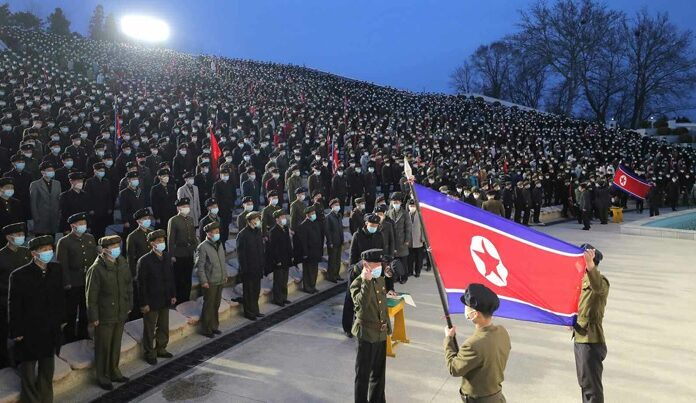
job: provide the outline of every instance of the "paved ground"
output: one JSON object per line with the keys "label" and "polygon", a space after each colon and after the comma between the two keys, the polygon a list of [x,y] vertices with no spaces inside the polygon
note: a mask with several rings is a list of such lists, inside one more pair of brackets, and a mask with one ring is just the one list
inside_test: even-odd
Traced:
{"label": "paved ground", "polygon": [[[619,234],[617,225],[594,225],[591,232],[580,231],[573,222],[544,227],[543,231],[576,244],[590,242],[605,253],[601,269],[612,284],[605,322],[609,353],[605,363],[605,390],[607,402],[689,402],[696,400],[696,347],[693,342],[696,329],[696,242],[623,235]],[[145,402],[180,401],[263,402],[352,402],[355,343],[342,335],[340,323],[343,298],[337,297],[317,306],[214,358],[193,370],[174,379],[143,398]],[[444,323],[433,277],[428,272],[419,279],[413,279],[398,289],[414,294],[418,308],[407,307],[407,324],[411,344],[396,346],[396,358],[388,358],[387,379],[387,396],[389,401],[410,402],[457,402],[458,379],[449,377],[444,367],[441,343]],[[508,328],[512,341],[512,349],[503,390],[510,402],[578,402],[580,397],[576,381],[570,333],[564,328],[500,319],[495,320]],[[454,318],[462,338],[473,329],[461,315]],[[635,213],[627,213],[628,220],[638,217]]]}

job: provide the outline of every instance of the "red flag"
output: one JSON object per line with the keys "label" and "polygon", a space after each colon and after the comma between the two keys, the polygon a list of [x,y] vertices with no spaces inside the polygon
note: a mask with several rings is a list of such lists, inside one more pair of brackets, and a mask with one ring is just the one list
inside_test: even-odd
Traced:
{"label": "red flag", "polygon": [[213,131],[212,127],[210,127],[210,134],[211,156],[211,172],[216,179],[219,176],[218,161],[222,154],[216,137]]}
{"label": "red flag", "polygon": [[119,146],[121,142],[121,130],[120,117],[118,109],[118,107],[116,104],[115,109],[115,127],[116,135],[115,142],[117,146]]}
{"label": "red flag", "polygon": [[629,169],[620,164],[619,164],[618,168],[613,179],[613,186],[614,186],[633,196],[644,200],[651,187],[651,185],[638,177],[638,176]]}
{"label": "red flag", "polygon": [[334,173],[339,169],[340,165],[338,150],[334,140],[333,146],[332,157],[333,165],[332,163],[333,173]]}

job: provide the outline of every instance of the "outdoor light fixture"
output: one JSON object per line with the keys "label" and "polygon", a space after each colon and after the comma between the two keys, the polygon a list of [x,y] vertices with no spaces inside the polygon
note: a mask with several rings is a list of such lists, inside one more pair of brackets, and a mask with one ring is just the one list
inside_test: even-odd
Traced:
{"label": "outdoor light fixture", "polygon": [[170,33],[170,29],[168,25],[165,21],[155,18],[143,15],[128,15],[121,18],[120,23],[121,31],[127,36],[140,41],[153,43],[168,40]]}

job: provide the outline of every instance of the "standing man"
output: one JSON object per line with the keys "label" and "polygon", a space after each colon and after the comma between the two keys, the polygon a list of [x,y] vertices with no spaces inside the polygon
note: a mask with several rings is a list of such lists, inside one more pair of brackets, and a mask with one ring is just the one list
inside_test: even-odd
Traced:
{"label": "standing man", "polygon": [[126,176],[128,186],[119,192],[119,202],[123,224],[123,235],[126,237],[137,228],[137,223],[134,217],[135,212],[145,207],[145,195],[142,190],[139,177],[138,172],[134,171],[132,172],[128,172]]}
{"label": "standing man", "polygon": [[[198,227],[199,234],[198,232],[199,241],[202,242],[206,239],[206,235],[205,226],[213,222],[218,222],[219,225],[221,221],[220,212],[217,200],[213,198],[210,198],[205,201],[205,206],[207,213],[199,222]],[[228,233],[230,228],[221,226],[220,227],[220,241],[224,249],[224,242],[222,241],[223,235],[223,230],[226,229]]]}
{"label": "standing man", "polygon": [[87,316],[85,294],[85,274],[87,270],[94,262],[97,256],[96,243],[93,235],[87,233],[87,212],[81,212],[68,217],[67,222],[72,231],[58,241],[56,247],[56,257],[62,269],[63,286],[65,290],[66,312],[67,325],[63,328],[64,344],[88,338],[87,327]]}
{"label": "standing man", "polygon": [[365,209],[365,198],[360,197],[355,200],[355,208],[351,211],[349,219],[349,228],[350,234],[353,234],[360,229],[364,225]]}
{"label": "standing man", "polygon": [[247,225],[238,233],[236,241],[239,265],[239,272],[243,285],[243,298],[244,316],[248,319],[253,321],[266,315],[260,314],[258,303],[261,279],[264,275],[265,263],[265,256],[263,240],[261,232],[261,215],[257,212],[251,212],[246,215]]}
{"label": "standing man", "polygon": [[409,216],[405,213],[401,207],[403,196],[401,192],[393,192],[391,199],[391,205],[386,214],[393,222],[395,251],[395,257],[400,260],[404,271],[404,275],[397,279],[402,285],[408,280],[408,274],[406,270],[408,266],[409,243],[411,242],[411,221]]}
{"label": "standing man", "polygon": [[203,305],[200,320],[201,334],[211,339],[216,335],[220,334],[218,311],[220,306],[222,295],[222,290],[227,280],[226,262],[224,249],[220,242],[220,226],[218,222],[212,222],[203,227],[206,234],[206,239],[199,244],[196,250],[195,257],[195,268],[201,285],[203,297]]}
{"label": "standing man", "polygon": [[[14,180],[9,177],[0,178],[0,228],[14,223],[18,223],[24,221],[24,210],[21,201],[14,197],[15,193]],[[4,235],[0,241],[0,246],[4,246],[6,244]]]}
{"label": "standing man", "polygon": [[131,275],[133,279],[133,296],[134,304],[129,315],[129,320],[134,320],[142,317],[140,308],[142,305],[139,301],[139,293],[137,290],[137,283],[136,279],[137,265],[139,259],[151,250],[151,248],[147,240],[147,236],[152,230],[152,217],[148,208],[144,208],[135,212],[133,217],[138,225],[137,229],[130,233],[126,240],[126,254]]}
{"label": "standing man", "polygon": [[411,199],[408,201],[409,214],[408,218],[411,223],[411,237],[409,245],[408,264],[408,274],[413,275],[417,278],[420,277],[424,256],[425,258],[424,238],[420,218],[416,209],[415,200]]}
{"label": "standing man", "polygon": [[71,231],[71,227],[67,219],[77,213],[85,212],[89,212],[90,207],[89,198],[86,192],[83,190],[86,177],[84,173],[80,172],[72,172],[68,175],[70,186],[70,188],[61,194],[59,198],[60,220],[59,230],[64,233]]}
{"label": "standing man", "polygon": [[236,191],[234,185],[230,179],[230,171],[226,168],[220,168],[220,179],[213,184],[212,194],[214,199],[216,200],[219,208],[219,212],[221,228],[221,243],[225,245],[229,236],[229,227],[232,221],[233,210],[236,197]]}
{"label": "standing man", "polygon": [[58,232],[59,226],[59,200],[61,191],[61,187],[59,182],[53,179],[55,175],[55,167],[50,162],[45,162],[40,165],[40,169],[42,177],[32,182],[29,188],[29,196],[33,221],[33,232],[37,235],[53,235]]}
{"label": "standing man", "polygon": [[194,220],[190,217],[190,201],[187,197],[177,200],[176,205],[178,214],[171,218],[168,223],[167,237],[168,243],[168,248],[173,266],[176,291],[176,300],[180,303],[190,300],[192,269],[193,271],[193,257],[195,248],[198,243],[196,237]]}
{"label": "standing man", "polygon": [[174,278],[171,265],[171,261],[165,252],[166,246],[166,234],[164,230],[155,230],[147,234],[147,240],[150,250],[137,261],[137,289],[139,294],[140,310],[143,316],[143,346],[145,362],[154,366],[157,362],[157,357],[166,358],[174,356],[166,350],[169,338],[169,307],[176,303],[176,290],[174,284]]}
{"label": "standing man", "polygon": [[[487,211],[500,216],[503,217],[505,216],[505,208],[503,204],[500,200],[495,199],[496,192],[492,190],[487,192],[487,200],[483,202],[482,207],[483,210]],[[537,216],[535,212],[535,219],[538,219],[538,214]]]}
{"label": "standing man", "polygon": [[297,242],[295,245],[295,254],[300,260],[302,264],[302,271],[303,291],[312,294],[316,293],[316,283],[318,271],[318,265],[323,255],[324,239],[325,235],[323,226],[317,220],[317,214],[315,210],[315,206],[310,206],[305,209],[305,214],[306,218],[299,226],[297,232]]}
{"label": "standing man", "polygon": [[304,201],[306,197],[306,189],[300,186],[295,192],[296,199],[290,204],[290,215],[289,228],[293,233],[297,231],[297,229],[304,219],[304,212],[306,205]]}
{"label": "standing man", "polygon": [[579,185],[580,196],[578,200],[579,208],[581,212],[581,217],[583,226],[582,230],[590,230],[591,227],[590,224],[592,213],[592,208],[591,193],[587,188],[587,184],[583,183]]}
{"label": "standing man", "polygon": [[190,212],[189,214],[193,221],[195,226],[197,226],[201,217],[199,193],[198,187],[194,184],[195,176],[193,172],[186,172],[184,175],[184,183],[177,191],[177,198],[180,199],[187,198],[190,202]]}
{"label": "standing man", "polygon": [[539,181],[537,181],[534,188],[531,192],[531,197],[533,210],[533,214],[532,218],[534,224],[540,224],[540,213],[541,209],[544,199],[544,191],[542,188],[542,183]]}
{"label": "standing man", "polygon": [[607,352],[602,323],[610,285],[607,279],[601,274],[597,268],[603,257],[602,253],[589,244],[585,244],[581,246],[585,250],[586,272],[583,278],[578,310],[578,315],[573,334],[577,377],[582,393],[582,401],[586,403],[600,403],[604,402],[602,379],[603,365]]}
{"label": "standing man", "polygon": [[[2,232],[6,245],[0,249],[0,340],[5,341],[8,339],[8,295],[9,281],[11,273],[18,268],[26,265],[31,262],[32,256],[29,250],[24,246],[26,230],[25,224],[21,222],[7,225],[2,228]],[[0,344],[0,369],[14,364],[10,362],[6,342]]]}
{"label": "standing man", "polygon": [[293,254],[290,235],[289,232],[287,214],[282,210],[278,210],[274,212],[275,224],[269,232],[269,241],[266,248],[268,264],[273,271],[273,285],[272,289],[273,303],[281,307],[291,302],[287,299],[288,293],[287,287],[288,281],[289,267],[293,265],[292,260]]}
{"label": "standing man", "polygon": [[167,226],[170,218],[177,214],[175,205],[177,198],[175,185],[170,180],[170,169],[162,168],[157,171],[159,182],[150,189],[150,196],[152,211],[155,220],[156,228],[164,230]]}
{"label": "standing man", "polygon": [[475,328],[474,334],[464,341],[458,352],[455,347],[456,327],[445,328],[444,350],[446,363],[449,373],[453,376],[462,378],[462,383],[459,391],[461,398],[464,402],[479,402],[502,403],[506,401],[502,391],[502,383],[504,379],[504,372],[511,347],[510,340],[507,330],[502,326],[492,324],[492,316],[499,306],[499,299],[495,293],[482,284],[473,283],[468,286],[460,300],[465,304],[465,317],[474,324]]}
{"label": "standing man", "polygon": [[504,188],[501,193],[501,201],[503,205],[504,209],[504,217],[507,219],[511,219],[513,207],[515,203],[515,194],[512,189],[512,185],[511,182],[506,182]]}
{"label": "standing man", "polygon": [[286,187],[288,194],[288,201],[291,205],[295,200],[296,192],[301,186],[300,167],[296,164],[294,164],[289,167],[290,175],[286,181]]}
{"label": "standing man", "polygon": [[355,308],[355,320],[351,334],[357,338],[356,374],[355,379],[354,394],[356,403],[373,402],[385,402],[386,341],[387,335],[392,333],[391,324],[387,310],[387,301],[385,279],[382,275],[382,265],[383,255],[381,249],[371,249],[361,253],[362,273],[351,283],[350,292]]}
{"label": "standing man", "polygon": [[267,193],[268,205],[261,211],[262,217],[262,233],[267,237],[268,232],[273,225],[275,225],[274,213],[282,208],[279,205],[279,194],[274,190]]}
{"label": "standing man", "polygon": [[344,280],[339,276],[341,265],[341,256],[344,239],[342,219],[341,208],[341,202],[337,199],[332,199],[329,204],[331,211],[325,221],[325,228],[328,257],[327,281],[334,283]]}
{"label": "standing man", "polygon": [[112,197],[110,180],[106,177],[106,165],[102,162],[93,164],[94,175],[85,181],[85,190],[89,199],[90,228],[93,236],[98,239],[104,236],[106,228],[113,220],[113,211],[114,197]]}
{"label": "standing man", "polygon": [[99,241],[102,251],[87,272],[86,283],[86,292],[88,319],[94,327],[94,340],[95,368],[98,385],[105,390],[113,390],[112,382],[128,382],[128,378],[122,375],[119,366],[122,338],[124,326],[133,304],[133,294],[132,279],[127,261],[121,254],[121,238],[116,235],[103,237]]}
{"label": "standing man", "polygon": [[28,243],[33,261],[15,270],[10,276],[8,308],[9,316],[9,338],[14,341],[15,357],[19,362],[21,385],[20,402],[53,402],[53,380],[55,356],[60,345],[60,326],[64,323],[65,303],[61,270],[58,264],[53,262],[53,237],[48,235],[34,238]]}

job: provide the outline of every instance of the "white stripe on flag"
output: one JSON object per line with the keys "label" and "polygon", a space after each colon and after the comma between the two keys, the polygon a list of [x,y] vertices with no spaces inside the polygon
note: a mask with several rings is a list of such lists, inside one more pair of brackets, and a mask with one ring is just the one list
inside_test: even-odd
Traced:
{"label": "white stripe on flag", "polygon": [[[577,315],[577,311],[569,314],[556,312],[545,308],[543,308],[525,301],[520,300],[515,298],[502,296],[498,295],[499,298],[513,302],[520,303],[552,314],[565,317],[571,317]],[[465,289],[454,289],[446,288],[445,291],[450,292],[465,293]]]}

